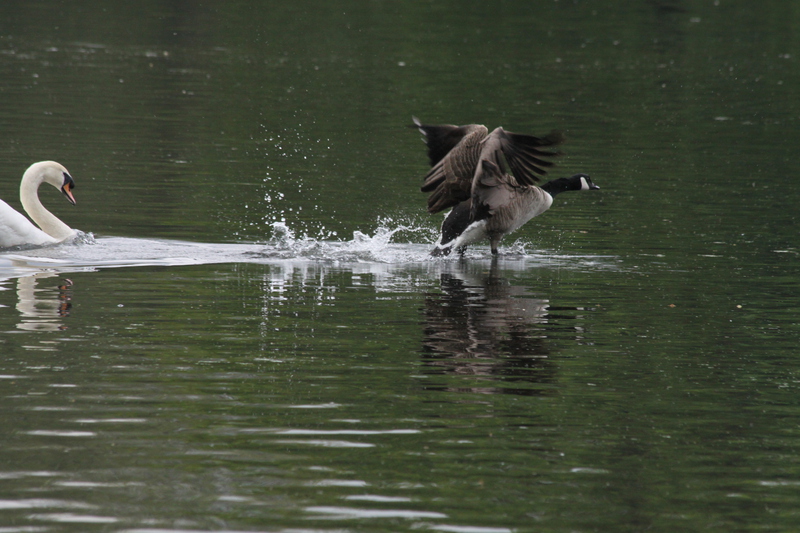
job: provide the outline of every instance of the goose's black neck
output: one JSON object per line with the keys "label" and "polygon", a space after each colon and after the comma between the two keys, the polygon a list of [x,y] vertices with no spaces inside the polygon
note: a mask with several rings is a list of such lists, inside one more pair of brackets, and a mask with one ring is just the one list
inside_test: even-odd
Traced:
{"label": "goose's black neck", "polygon": [[576,174],[570,177],[560,178],[552,180],[542,185],[541,188],[553,197],[565,191],[575,191],[585,189],[598,188],[593,184],[588,176],[584,174]]}
{"label": "goose's black neck", "polygon": [[569,178],[559,178],[550,181],[542,185],[541,188],[553,197],[562,192],[566,191],[571,190]]}

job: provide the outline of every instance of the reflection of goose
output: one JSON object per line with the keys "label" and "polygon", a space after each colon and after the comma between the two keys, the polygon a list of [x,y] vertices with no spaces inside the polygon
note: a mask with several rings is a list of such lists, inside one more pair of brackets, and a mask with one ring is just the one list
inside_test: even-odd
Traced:
{"label": "reflection of goose", "polygon": [[532,295],[526,287],[513,285],[497,272],[497,266],[493,263],[488,273],[480,266],[467,270],[460,267],[441,274],[442,292],[428,295],[426,318],[426,348],[447,357],[482,358],[490,359],[535,354],[548,354],[542,344],[544,327],[549,323],[549,301]]}
{"label": "reflection of goose", "polygon": [[[424,353],[426,365],[433,375],[438,373],[467,376],[477,380],[470,388],[473,392],[529,395],[546,394],[548,390],[523,384],[545,384],[555,382],[557,367],[549,357],[548,332],[557,325],[551,323],[550,305],[548,300],[535,297],[526,287],[514,285],[498,273],[495,261],[487,273],[482,265],[471,263],[441,274],[441,293],[430,293],[426,296]],[[455,390],[432,382],[427,389]]]}
{"label": "reflection of goose", "polygon": [[424,125],[414,117],[414,124],[425,137],[431,169],[425,177],[421,191],[430,193],[428,200],[428,212],[433,213],[452,207],[441,228],[441,236],[431,255],[447,255],[454,249],[462,253],[467,245],[489,238],[492,254],[498,254],[497,247],[503,236],[519,228],[531,219],[549,209],[555,195],[565,191],[599,189],[586,174],[579,174],[550,181],[540,187],[534,186],[554,163],[545,159],[559,154],[550,150],[564,140],[557,131],[542,138],[508,132],[498,127],[490,133],[484,125],[474,124],[462,126],[446,125]]}
{"label": "reflection of goose", "polygon": [[49,183],[64,193],[70,203],[74,206],[76,202],[71,191],[75,186],[73,179],[64,166],[52,161],[43,161],[31,165],[24,174],[20,186],[20,199],[23,208],[39,227],[34,226],[28,219],[5,202],[0,199],[0,248],[23,245],[41,245],[61,242],[75,236],[76,232],[44,207],[38,197],[39,184]]}

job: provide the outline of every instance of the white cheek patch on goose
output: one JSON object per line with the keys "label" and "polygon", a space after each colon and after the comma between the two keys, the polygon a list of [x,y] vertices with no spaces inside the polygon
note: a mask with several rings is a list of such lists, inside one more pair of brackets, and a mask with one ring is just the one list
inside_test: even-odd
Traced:
{"label": "white cheek patch on goose", "polygon": [[582,177],[580,178],[581,184],[581,189],[579,190],[588,190],[591,188],[590,187],[587,181],[584,177]]}

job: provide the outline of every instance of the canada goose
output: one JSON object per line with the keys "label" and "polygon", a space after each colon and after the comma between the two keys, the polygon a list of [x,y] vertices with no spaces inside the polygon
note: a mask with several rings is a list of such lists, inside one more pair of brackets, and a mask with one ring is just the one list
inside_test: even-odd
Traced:
{"label": "canada goose", "polygon": [[48,183],[61,190],[71,204],[75,205],[76,201],[71,191],[75,186],[73,179],[64,166],[52,161],[45,161],[32,164],[25,172],[22,178],[20,188],[20,198],[23,208],[39,227],[34,226],[28,219],[5,202],[0,199],[0,248],[24,245],[41,245],[62,242],[78,234],[68,226],[44,207],[38,197],[38,187],[43,183]]}
{"label": "canada goose", "polygon": [[553,164],[548,158],[560,155],[551,149],[563,141],[563,136],[555,131],[543,137],[511,133],[499,127],[490,133],[484,125],[474,124],[462,126],[448,125],[424,125],[416,117],[412,117],[416,128],[423,134],[432,168],[425,176],[421,191],[429,193],[427,211],[434,214],[452,206],[442,225],[440,237],[431,253],[435,256],[447,255],[454,249],[462,253],[468,245],[488,237],[492,254],[498,254],[497,247],[503,236],[519,228],[532,218],[546,211],[552,204],[554,196],[564,191],[599,189],[585,173],[550,181],[540,187],[535,185]]}

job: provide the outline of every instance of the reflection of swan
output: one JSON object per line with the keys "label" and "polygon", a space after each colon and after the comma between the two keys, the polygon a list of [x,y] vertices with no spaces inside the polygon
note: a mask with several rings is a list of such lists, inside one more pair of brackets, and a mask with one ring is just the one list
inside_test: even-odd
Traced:
{"label": "reflection of swan", "polygon": [[18,302],[16,307],[22,320],[16,325],[18,329],[29,331],[57,331],[66,329],[61,320],[70,314],[71,306],[71,280],[65,280],[64,284],[57,286],[57,292],[51,288],[37,288],[37,282],[42,279],[56,277],[54,273],[46,272],[32,276],[20,277],[17,281],[17,292]]}
{"label": "reflection of swan", "polygon": [[39,227],[35,226],[24,216],[0,199],[0,248],[23,245],[41,245],[61,242],[75,236],[76,232],[44,207],[38,197],[38,186],[44,182],[48,183],[61,190],[72,204],[76,203],[71,191],[75,186],[73,179],[64,166],[52,161],[43,161],[31,165],[24,174],[20,186],[20,198],[23,208]]}

